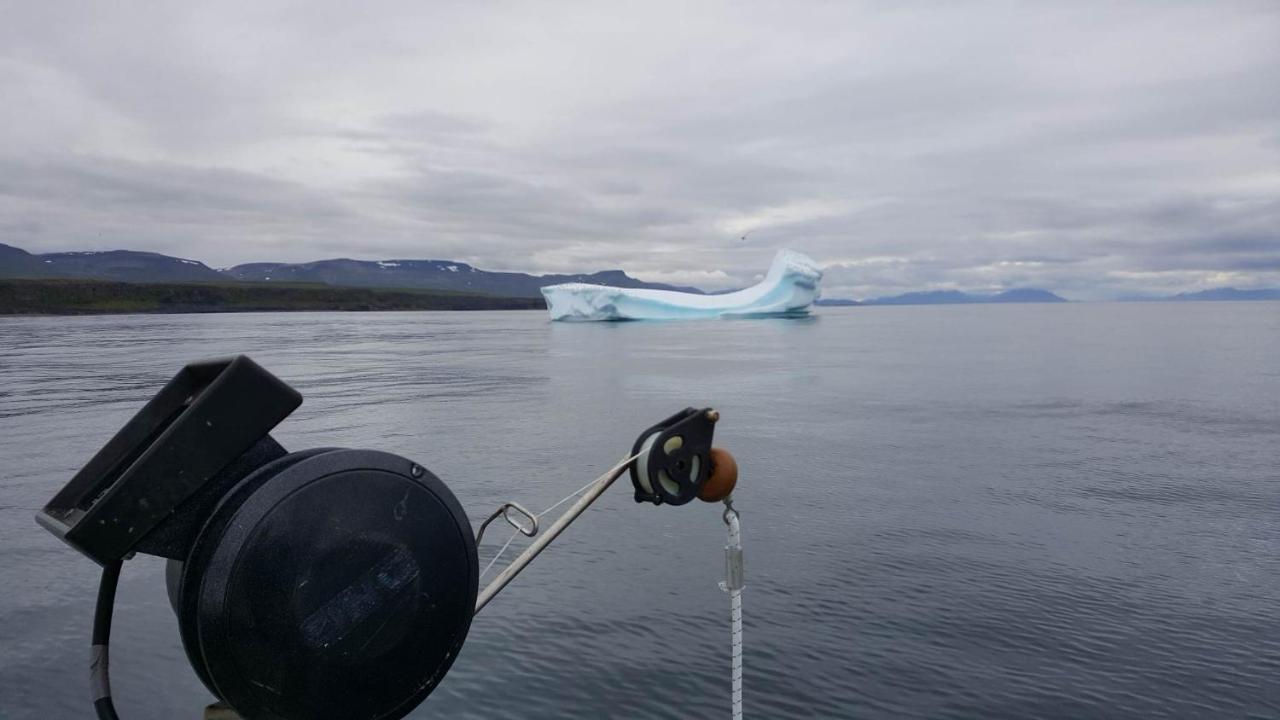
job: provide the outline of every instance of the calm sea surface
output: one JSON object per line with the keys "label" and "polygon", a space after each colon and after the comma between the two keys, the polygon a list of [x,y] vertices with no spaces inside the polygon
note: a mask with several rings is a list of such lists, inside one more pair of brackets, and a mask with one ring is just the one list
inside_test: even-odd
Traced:
{"label": "calm sea surface", "polygon": [[[376,447],[416,458],[448,483],[475,520],[508,498],[543,509],[625,455],[639,431],[686,405],[713,405],[724,413],[716,439],[738,457],[746,558],[746,705],[753,717],[1280,717],[1280,303],[825,308],[811,320],[551,325],[542,313],[263,314],[0,319],[0,719],[89,717],[86,664],[97,568],[35,525],[31,515],[187,360],[245,352],[303,392],[306,403],[274,433],[286,447]],[[413,717],[726,718],[729,698],[727,597],[718,590],[725,533],[715,506],[637,506],[620,483],[479,616],[457,664]],[[123,718],[197,718],[210,698],[185,661],[157,559],[140,557],[125,566],[113,635],[112,678]],[[507,536],[499,531],[480,549],[483,563]]]}

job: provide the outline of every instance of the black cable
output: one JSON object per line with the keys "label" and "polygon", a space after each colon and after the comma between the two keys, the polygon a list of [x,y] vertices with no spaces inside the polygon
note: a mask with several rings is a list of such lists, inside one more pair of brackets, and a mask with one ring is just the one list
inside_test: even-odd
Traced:
{"label": "black cable", "polygon": [[91,686],[95,709],[100,720],[119,720],[111,698],[108,670],[108,649],[115,596],[122,564],[119,559],[108,563],[104,566],[99,588],[92,630],[92,649],[90,673],[91,677]]}

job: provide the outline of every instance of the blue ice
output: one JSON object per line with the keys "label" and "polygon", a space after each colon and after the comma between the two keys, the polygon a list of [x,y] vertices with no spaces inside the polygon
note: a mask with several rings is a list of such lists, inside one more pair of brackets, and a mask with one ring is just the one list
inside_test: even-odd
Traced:
{"label": "blue ice", "polygon": [[705,295],[664,290],[623,288],[579,283],[553,285],[542,288],[552,320],[571,321],[634,320],[666,320],[740,316],[771,316],[805,314],[812,303],[819,297],[822,272],[811,258],[795,251],[779,250],[763,281],[751,287],[725,294]]}

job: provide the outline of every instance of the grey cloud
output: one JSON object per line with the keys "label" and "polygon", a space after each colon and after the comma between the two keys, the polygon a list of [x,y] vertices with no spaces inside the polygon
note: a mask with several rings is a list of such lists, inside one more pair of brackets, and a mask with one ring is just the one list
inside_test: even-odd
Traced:
{"label": "grey cloud", "polygon": [[35,250],[105,249],[123,247],[210,259],[215,264],[226,264],[223,246],[230,246],[236,256],[244,251],[237,246],[247,237],[256,238],[255,248],[268,253],[294,243],[311,243],[344,227],[350,232],[361,225],[357,216],[339,204],[306,187],[248,173],[224,169],[70,156],[27,161],[0,157],[0,217],[18,219],[6,225],[6,241]]}
{"label": "grey cloud", "polygon": [[473,136],[486,130],[489,125],[477,119],[431,111],[420,111],[411,113],[393,114],[382,119],[380,126],[387,129],[392,136],[413,138],[425,135],[433,137],[446,136]]}
{"label": "grey cloud", "polygon": [[199,167],[161,163],[140,163],[96,157],[71,157],[26,162],[7,160],[0,167],[0,195],[60,205],[82,203],[89,207],[111,206],[130,213],[147,213],[169,219],[179,219],[186,214],[222,213],[231,216],[264,217],[275,214],[296,212],[314,216],[333,218],[342,214],[336,206],[306,188],[254,174],[213,167]]}
{"label": "grey cloud", "polygon": [[193,256],[213,264],[326,256],[455,258],[483,267],[541,272],[619,268],[654,277],[706,277],[721,288],[750,282],[777,247],[795,247],[829,263],[827,294],[859,297],[930,288],[986,290],[1033,284],[1084,299],[1221,284],[1280,285],[1280,97],[1273,85],[1280,68],[1280,8],[1271,2],[1003,4],[651,4],[617,7],[506,2],[425,4],[387,0],[353,13],[345,3],[259,3],[123,8],[92,3],[27,3],[10,8],[0,29],[0,90],[15,100],[0,109],[0,239],[38,250],[122,246]]}

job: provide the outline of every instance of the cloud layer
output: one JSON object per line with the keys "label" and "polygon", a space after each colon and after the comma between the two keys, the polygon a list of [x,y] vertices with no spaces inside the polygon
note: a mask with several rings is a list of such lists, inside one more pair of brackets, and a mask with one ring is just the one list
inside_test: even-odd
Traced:
{"label": "cloud layer", "polygon": [[545,272],[623,268],[641,277],[721,288],[750,283],[779,246],[804,250],[828,266],[827,295],[861,297],[932,288],[987,290],[1034,284],[1080,300],[1226,285],[1280,285],[1280,6],[1273,2],[987,3],[424,3],[406,2],[190,4],[10,3],[0,32],[0,241],[40,251],[129,247],[192,257],[213,265],[340,256],[450,258],[485,268]]}

